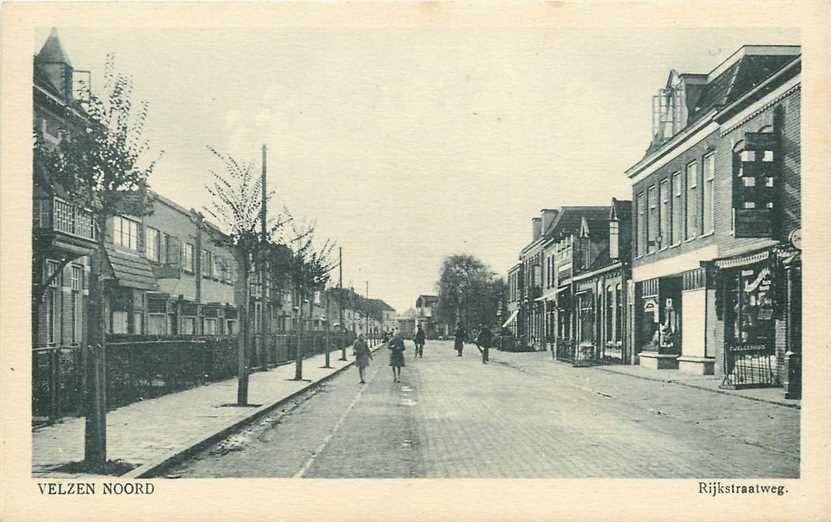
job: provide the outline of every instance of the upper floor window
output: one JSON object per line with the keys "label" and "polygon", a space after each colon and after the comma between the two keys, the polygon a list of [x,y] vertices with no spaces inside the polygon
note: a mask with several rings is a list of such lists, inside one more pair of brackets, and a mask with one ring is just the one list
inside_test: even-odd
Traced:
{"label": "upper floor window", "polygon": [[183,269],[188,272],[194,272],[194,248],[192,244],[188,243],[184,243],[182,249],[182,261]]}
{"label": "upper floor window", "polygon": [[210,251],[203,249],[201,253],[201,269],[202,275],[206,277],[210,277],[212,272],[213,265],[212,254]]}
{"label": "upper floor window", "polygon": [[645,254],[646,240],[646,198],[644,193],[637,194],[636,203],[637,225],[636,248],[636,256],[641,256]]}
{"label": "upper floor window", "polygon": [[647,244],[648,253],[652,253],[657,250],[658,224],[658,202],[657,189],[654,185],[648,188],[648,206],[647,227],[648,231]]}
{"label": "upper floor window", "polygon": [[663,249],[668,247],[670,240],[670,224],[671,220],[670,207],[670,194],[669,179],[665,179],[660,182],[659,197],[660,202],[659,215],[660,226],[659,227],[659,247]]}
{"label": "upper floor window", "polygon": [[619,248],[619,221],[615,220],[611,220],[609,224],[609,255],[611,259],[617,259],[620,257]]}
{"label": "upper floor window", "polygon": [[113,244],[125,248],[136,251],[138,248],[139,224],[135,221],[116,215],[113,219]]}
{"label": "upper floor window", "polygon": [[146,258],[155,262],[159,262],[160,242],[160,236],[159,231],[151,227],[147,227],[146,232],[146,244],[145,248]]}
{"label": "upper floor window", "polygon": [[698,194],[697,190],[698,168],[697,162],[693,161],[687,165],[686,171],[687,185],[686,212],[686,232],[685,239],[693,239],[698,233]]}
{"label": "upper floor window", "polygon": [[681,173],[677,172],[672,175],[672,192],[673,196],[672,203],[671,236],[670,241],[672,245],[680,244],[682,238],[682,234],[684,223],[683,190]]}
{"label": "upper floor window", "polygon": [[715,170],[715,154],[709,154],[704,159],[703,185],[702,198],[702,231],[705,235],[714,231],[714,192]]}

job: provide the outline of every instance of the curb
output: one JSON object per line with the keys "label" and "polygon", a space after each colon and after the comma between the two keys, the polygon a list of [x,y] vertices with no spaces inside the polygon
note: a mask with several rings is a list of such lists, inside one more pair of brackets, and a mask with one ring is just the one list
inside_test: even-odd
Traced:
{"label": "curb", "polygon": [[768,399],[750,396],[739,393],[693,384],[671,379],[664,379],[640,375],[636,375],[625,372],[616,371],[608,368],[598,367],[594,367],[595,369],[609,373],[656,382],[674,384],[728,396],[739,397],[748,400],[767,403],[785,407],[797,409],[801,410],[801,405],[789,403],[772,399]]}
{"label": "curb", "polygon": [[[296,391],[269,404],[264,405],[239,418],[229,421],[226,425],[207,435],[201,435],[195,438],[181,446],[152,461],[142,465],[119,477],[125,479],[138,479],[157,478],[160,473],[191,456],[202,449],[247,425],[257,420],[276,408],[298,396],[318,386],[351,367],[356,361],[352,360],[347,362],[343,367],[336,369],[328,375],[316,381],[309,383]],[[377,347],[372,351],[377,351]]]}

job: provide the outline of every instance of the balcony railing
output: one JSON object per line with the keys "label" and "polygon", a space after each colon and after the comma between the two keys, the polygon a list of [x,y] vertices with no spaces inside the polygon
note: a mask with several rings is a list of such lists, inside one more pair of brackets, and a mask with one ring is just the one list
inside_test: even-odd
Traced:
{"label": "balcony railing", "polygon": [[57,197],[45,199],[34,199],[33,204],[33,228],[41,231],[45,230],[58,232],[76,237],[95,241],[97,236],[92,212]]}

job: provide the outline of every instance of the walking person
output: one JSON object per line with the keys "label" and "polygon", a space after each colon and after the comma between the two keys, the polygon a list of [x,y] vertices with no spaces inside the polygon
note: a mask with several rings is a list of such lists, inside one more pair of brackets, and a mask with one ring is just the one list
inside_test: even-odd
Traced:
{"label": "walking person", "polygon": [[454,335],[455,337],[455,349],[458,353],[458,357],[463,357],[463,349],[464,343],[466,336],[466,332],[461,322],[458,322],[456,328]]}
{"label": "walking person", "polygon": [[405,346],[403,337],[398,333],[396,332],[389,341],[387,346],[391,351],[389,364],[392,368],[393,372],[394,380],[393,382],[400,382],[401,368],[405,366],[404,354]]}
{"label": "walking person", "polygon": [[373,358],[372,354],[368,346],[365,338],[363,334],[359,334],[353,345],[353,354],[356,360],[356,364],[358,368],[361,384],[365,384],[365,373],[366,369],[369,365],[369,361]]}
{"label": "walking person", "polygon": [[418,325],[416,333],[414,337],[415,349],[415,357],[423,358],[423,349],[425,344],[426,336],[424,331],[421,325]]}
{"label": "walking person", "polygon": [[481,326],[475,342],[482,356],[482,360],[483,364],[487,364],[489,359],[489,349],[493,342],[493,335],[489,328],[482,325]]}

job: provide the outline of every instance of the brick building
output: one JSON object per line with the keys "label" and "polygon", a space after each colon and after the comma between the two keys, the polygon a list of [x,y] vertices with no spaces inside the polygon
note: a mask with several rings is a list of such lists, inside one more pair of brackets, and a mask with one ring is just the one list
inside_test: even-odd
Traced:
{"label": "brick building", "polygon": [[800,296],[800,260],[797,240],[800,227],[800,84],[801,49],[797,46],[744,46],[706,75],[672,72],[654,99],[653,138],[644,157],[625,172],[632,184],[634,234],[632,275],[635,293],[631,339],[640,364],[658,368],[677,368],[689,372],[720,375],[727,386],[776,385],[786,380],[786,352],[799,352]]}

